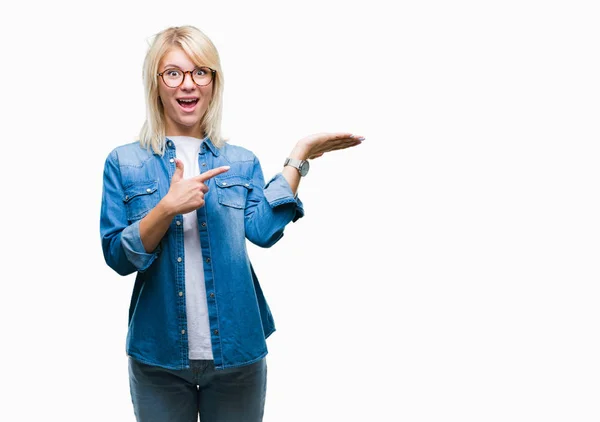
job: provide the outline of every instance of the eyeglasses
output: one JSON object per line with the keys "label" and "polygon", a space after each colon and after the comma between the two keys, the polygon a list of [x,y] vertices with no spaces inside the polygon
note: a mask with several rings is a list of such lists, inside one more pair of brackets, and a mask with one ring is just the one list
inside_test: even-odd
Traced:
{"label": "eyeglasses", "polygon": [[198,67],[191,71],[183,71],[177,68],[170,68],[156,75],[161,77],[166,85],[171,88],[177,88],[184,82],[185,76],[188,72],[190,74],[194,83],[199,86],[204,86],[208,85],[213,81],[216,70],[206,67]]}

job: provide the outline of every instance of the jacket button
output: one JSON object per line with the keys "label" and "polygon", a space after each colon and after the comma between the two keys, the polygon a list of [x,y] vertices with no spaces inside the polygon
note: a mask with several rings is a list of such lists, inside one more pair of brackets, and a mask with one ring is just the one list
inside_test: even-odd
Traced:
{"label": "jacket button", "polygon": [[206,262],[209,263],[211,262],[211,259],[210,258],[206,258]]}
{"label": "jacket button", "polygon": [[180,257],[178,257],[177,260],[178,262],[182,262],[182,258]]}
{"label": "jacket button", "polygon": [[202,222],[201,225],[202,227],[206,227],[206,222]]}
{"label": "jacket button", "polygon": [[215,296],[215,295],[212,291],[210,294],[211,299],[212,298],[216,297]]}
{"label": "jacket button", "polygon": [[181,330],[181,334],[184,335],[185,334],[185,330]]}
{"label": "jacket button", "polygon": [[219,335],[219,331],[218,330],[214,330],[214,334],[217,335]]}

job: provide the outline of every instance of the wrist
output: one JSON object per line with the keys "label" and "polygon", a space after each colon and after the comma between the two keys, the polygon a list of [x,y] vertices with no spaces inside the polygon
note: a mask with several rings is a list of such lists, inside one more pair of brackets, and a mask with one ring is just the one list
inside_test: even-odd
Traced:
{"label": "wrist", "polygon": [[308,148],[301,144],[297,144],[288,156],[290,158],[301,160],[307,160],[309,155],[308,152]]}
{"label": "wrist", "polygon": [[159,214],[164,218],[170,219],[174,218],[177,214],[173,206],[171,206],[170,202],[167,195],[160,201],[159,202],[155,207]]}

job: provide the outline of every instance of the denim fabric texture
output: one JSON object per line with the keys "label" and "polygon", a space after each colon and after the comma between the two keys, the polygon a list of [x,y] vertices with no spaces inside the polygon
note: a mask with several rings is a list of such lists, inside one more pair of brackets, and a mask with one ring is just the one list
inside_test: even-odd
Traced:
{"label": "denim fabric texture", "polygon": [[228,368],[224,370],[215,370],[212,360],[190,360],[190,368],[182,370],[171,370],[143,364],[131,358],[129,363],[130,391],[136,420],[142,422],[196,422],[199,414],[201,422],[259,422],[263,421],[266,394],[267,374],[266,360],[262,359],[252,364],[237,368]]}
{"label": "denim fabric texture", "polygon": [[[198,157],[201,172],[228,164],[230,170],[205,182],[210,191],[205,195],[205,205],[197,210],[205,280],[213,356],[215,369],[243,366],[258,361],[267,354],[266,338],[275,330],[273,318],[247,254],[246,239],[261,247],[269,247],[280,240],[288,223],[296,221],[304,215],[302,202],[295,196],[282,174],[278,172],[266,185],[259,161],[253,153],[244,148],[229,144],[217,149],[208,137],[203,140]],[[101,243],[106,263],[121,276],[137,272],[131,299],[126,349],[128,355],[140,362],[169,369],[189,368],[185,296],[185,264],[182,215],[176,215],[157,249],[147,254],[142,245],[139,228],[140,220],[167,194],[175,167],[175,144],[167,138],[164,156],[141,147],[137,142],[114,148],[105,161],[100,222]]]}

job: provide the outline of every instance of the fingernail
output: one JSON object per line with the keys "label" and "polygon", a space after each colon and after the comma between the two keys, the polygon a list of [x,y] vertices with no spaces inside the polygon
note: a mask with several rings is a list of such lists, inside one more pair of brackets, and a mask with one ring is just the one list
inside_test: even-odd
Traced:
{"label": "fingernail", "polygon": [[364,137],[360,137],[358,138],[357,139],[362,141],[366,139]]}

